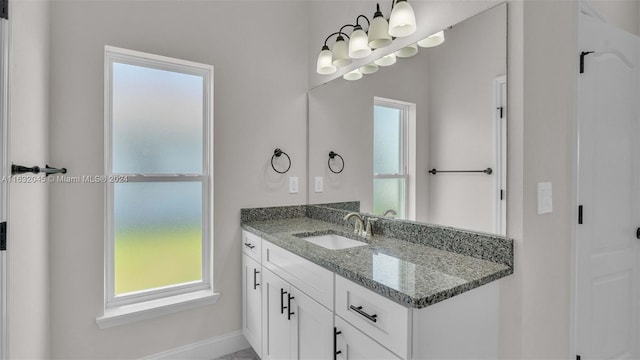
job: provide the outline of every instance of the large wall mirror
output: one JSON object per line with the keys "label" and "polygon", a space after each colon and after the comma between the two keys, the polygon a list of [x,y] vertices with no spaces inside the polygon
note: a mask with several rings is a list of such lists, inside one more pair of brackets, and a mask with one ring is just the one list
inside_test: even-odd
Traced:
{"label": "large wall mirror", "polygon": [[[398,58],[396,63],[353,82],[338,78],[309,91],[309,204],[319,204],[346,201],[361,201],[361,211],[382,216],[385,212],[398,218],[495,234],[506,234],[506,77],[507,70],[506,4],[501,4],[453,25],[444,31],[445,42],[435,47],[420,48],[417,55],[407,58]],[[330,152],[339,154],[331,158]]]}

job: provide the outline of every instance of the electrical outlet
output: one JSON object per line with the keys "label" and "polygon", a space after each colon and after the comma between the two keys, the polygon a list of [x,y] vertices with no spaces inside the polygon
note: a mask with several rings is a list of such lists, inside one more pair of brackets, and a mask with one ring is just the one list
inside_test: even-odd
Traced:
{"label": "electrical outlet", "polygon": [[320,193],[323,192],[323,178],[322,176],[319,176],[315,177],[315,191],[316,193]]}
{"label": "electrical outlet", "polygon": [[293,194],[299,192],[298,179],[298,177],[289,177],[289,193]]}

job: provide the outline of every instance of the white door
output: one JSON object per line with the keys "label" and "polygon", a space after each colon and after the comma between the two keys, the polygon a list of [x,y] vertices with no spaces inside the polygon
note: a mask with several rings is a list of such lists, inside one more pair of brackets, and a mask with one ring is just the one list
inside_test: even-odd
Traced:
{"label": "white door", "polygon": [[291,285],[292,301],[292,310],[294,313],[291,317],[291,330],[292,336],[291,359],[311,360],[312,359],[333,359],[333,313]]}
{"label": "white door", "polygon": [[262,302],[261,265],[244,253],[242,256],[243,262],[243,333],[245,337],[260,357],[262,352],[262,323],[261,320],[262,308],[261,300]]}
{"label": "white door", "polygon": [[576,302],[576,353],[583,359],[640,359],[639,344],[639,269],[638,264],[640,240],[636,239],[636,230],[640,225],[640,214],[638,210],[640,180],[638,173],[640,156],[638,142],[638,104],[640,100],[638,90],[638,37],[626,33],[587,15],[580,14],[580,51],[595,51],[584,57],[584,73],[579,75],[579,148],[578,171],[578,202],[582,207],[582,224],[576,227],[577,275]]}
{"label": "white door", "polygon": [[289,284],[264,267],[262,276],[263,296],[263,336],[262,341],[263,343],[262,360],[288,360],[290,348],[290,336],[288,315],[288,307]]}

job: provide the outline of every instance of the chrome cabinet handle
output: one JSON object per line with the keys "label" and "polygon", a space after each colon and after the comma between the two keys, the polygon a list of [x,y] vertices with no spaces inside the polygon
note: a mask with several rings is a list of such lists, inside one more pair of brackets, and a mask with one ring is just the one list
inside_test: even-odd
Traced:
{"label": "chrome cabinet handle", "polygon": [[374,323],[377,322],[377,314],[375,314],[371,315],[362,310],[362,306],[354,307],[356,306],[350,305],[350,309],[356,312]]}
{"label": "chrome cabinet handle", "polygon": [[244,245],[250,249],[254,249],[255,247],[256,246],[249,243],[244,243]]}

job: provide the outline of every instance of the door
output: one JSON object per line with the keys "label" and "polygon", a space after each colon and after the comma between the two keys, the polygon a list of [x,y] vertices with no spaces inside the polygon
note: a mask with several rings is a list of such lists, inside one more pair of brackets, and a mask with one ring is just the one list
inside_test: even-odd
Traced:
{"label": "door", "polygon": [[291,359],[299,359],[303,360],[318,359],[332,359],[333,341],[333,313],[291,285],[291,291],[293,298],[291,303],[294,314],[291,317],[291,332],[292,336],[291,343]]}
{"label": "door", "polygon": [[264,267],[262,276],[263,296],[263,343],[262,360],[288,360],[290,348],[290,327],[288,317],[288,306],[289,284]]}
{"label": "door", "polygon": [[339,317],[335,315],[335,323],[337,334],[336,338],[337,342],[336,348],[339,353],[337,359],[348,360],[398,359],[401,359],[395,355],[381,345],[376,342]]}
{"label": "door", "polygon": [[584,57],[584,73],[579,75],[579,118],[578,201],[582,208],[582,223],[576,227],[576,352],[583,359],[639,359],[639,279],[638,274],[639,242],[636,231],[640,224],[638,207],[640,179],[638,173],[639,148],[637,143],[638,133],[638,38],[584,14],[580,14],[580,51],[595,51]]}
{"label": "door", "polygon": [[261,319],[262,309],[262,299],[261,268],[260,264],[247,255],[243,253],[243,320],[243,334],[255,351],[260,355],[262,351],[262,323]]}

